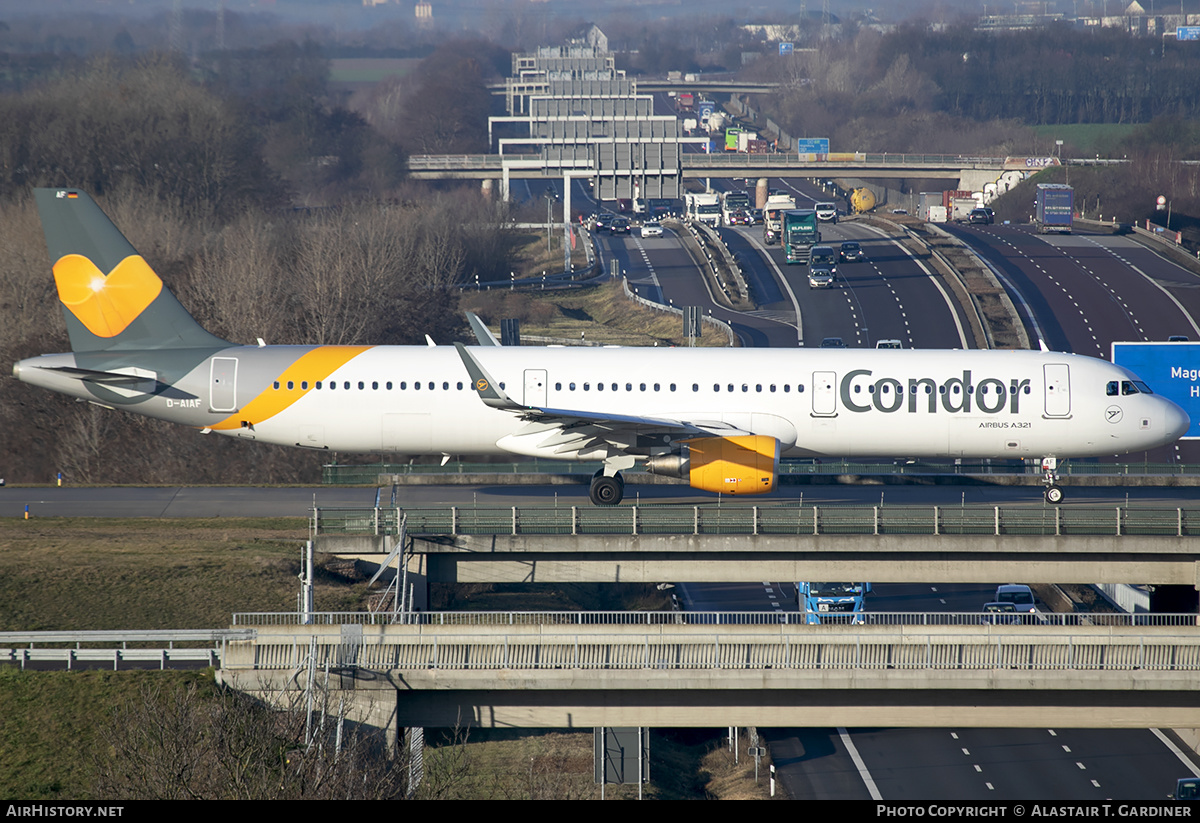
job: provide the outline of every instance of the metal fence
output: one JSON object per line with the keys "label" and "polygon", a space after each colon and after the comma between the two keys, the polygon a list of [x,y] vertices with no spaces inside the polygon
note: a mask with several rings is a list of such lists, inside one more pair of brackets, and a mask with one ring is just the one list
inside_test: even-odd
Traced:
{"label": "metal fence", "polygon": [[139,664],[152,664],[161,669],[180,664],[220,665],[229,641],[253,639],[253,629],[217,629],[211,630],[58,631],[22,632],[0,632],[0,661],[25,667],[31,664],[53,663],[69,670],[82,666],[93,668],[96,663],[110,664],[114,670]]}
{"label": "metal fence", "polygon": [[972,157],[953,155],[902,153],[835,153],[831,155],[817,155],[828,159],[816,160],[801,160],[801,155],[790,152],[786,153],[745,155],[740,153],[718,154],[689,153],[682,155],[683,168],[714,168],[756,166],[803,167],[818,170],[823,166],[833,165],[840,166],[851,164],[892,167],[903,166],[943,168],[947,167],[960,168],[980,167],[987,168],[1004,168],[1005,158]]}
{"label": "metal fence", "polygon": [[963,612],[864,612],[856,614],[828,614],[820,616],[820,623],[809,623],[810,616],[799,612],[756,611],[730,612],[623,611],[501,612],[475,612],[424,612],[397,616],[359,612],[254,612],[233,614],[233,624],[238,627],[300,625],[322,626],[398,624],[428,626],[610,626],[727,625],[772,626],[805,625],[816,631],[828,626],[862,625],[867,626],[946,626],[1017,625],[1051,627],[1194,627],[1200,624],[1200,614],[1049,613],[1035,612],[1030,614]]}
{"label": "metal fence", "polygon": [[408,535],[915,535],[1148,536],[1183,537],[1200,535],[1200,508],[1112,506],[850,506],[782,504],[766,506],[734,506],[714,504],[702,506],[653,505],[608,507],[570,506],[407,508],[314,508],[312,526],[315,534],[396,534],[402,516],[406,518]]}
{"label": "metal fence", "polygon": [[[478,474],[507,476],[529,474],[577,475],[582,479],[589,478],[603,465],[599,462],[570,462],[532,459],[523,461],[489,463],[449,462],[444,466],[434,463],[325,464],[322,468],[322,483],[332,485],[377,485],[381,476]],[[946,475],[979,477],[998,476],[1041,476],[1040,466],[1019,460],[986,462],[860,462],[835,460],[818,462],[781,461],[778,475],[860,475],[873,476]],[[1062,476],[1167,476],[1180,477],[1200,475],[1200,465],[1177,463],[1102,463],[1065,461],[1059,464],[1058,473]],[[625,475],[645,473],[636,468],[624,471]]]}

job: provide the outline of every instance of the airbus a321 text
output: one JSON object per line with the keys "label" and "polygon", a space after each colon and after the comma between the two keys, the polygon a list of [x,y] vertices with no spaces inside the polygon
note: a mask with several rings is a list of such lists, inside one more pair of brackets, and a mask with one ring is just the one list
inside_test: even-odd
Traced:
{"label": "airbus a321 text", "polygon": [[87,194],[73,189],[40,189],[35,192],[73,352],[22,359],[13,369],[20,380],[99,404],[235,437],[319,450],[416,455],[512,455],[604,463],[591,483],[591,500],[600,505],[618,504],[624,495],[621,472],[640,464],[649,472],[686,478],[694,488],[737,495],[763,494],[774,489],[780,457],[1042,458],[1050,502],[1062,500],[1055,473],[1058,458],[1111,455],[1168,445],[1188,429],[1188,415],[1119,366],[1089,357],[1038,351],[733,349],[502,347],[475,321],[480,346],[235,346],[203,330]]}

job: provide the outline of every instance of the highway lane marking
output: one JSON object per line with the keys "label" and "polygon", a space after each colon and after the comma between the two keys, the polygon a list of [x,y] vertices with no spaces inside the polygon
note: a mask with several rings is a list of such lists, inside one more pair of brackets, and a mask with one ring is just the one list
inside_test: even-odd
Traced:
{"label": "highway lane marking", "polygon": [[[655,270],[653,265],[650,261],[647,251],[641,244],[641,238],[631,238],[642,255],[645,265],[649,275],[649,281],[655,289],[658,297],[661,298],[655,302],[666,303],[667,299],[663,291]],[[629,279],[631,284],[643,284],[647,282],[645,277],[638,280]]]}
{"label": "highway lane marking", "polygon": [[[1024,310],[1025,315],[1033,326],[1035,339],[1044,341],[1046,336],[1034,312],[1022,292],[989,260],[983,255],[976,251],[976,258],[985,265],[1002,284],[1010,296],[1015,296]],[[1009,243],[1010,247],[1016,248]]]}
{"label": "highway lane marking", "polygon": [[875,782],[858,751],[852,741],[846,728],[838,727],[837,731],[864,783],[873,800],[883,800],[882,796]]}
{"label": "highway lane marking", "polygon": [[962,350],[970,348],[968,344],[961,320],[949,295],[939,281],[921,260],[917,259],[904,245],[881,230],[868,224],[863,227],[877,234],[900,249],[926,274],[942,296],[953,319],[958,333]]}
{"label": "highway lane marking", "polygon": [[[1142,276],[1157,288],[1172,301],[1180,312],[1187,320],[1196,334],[1200,336],[1200,327],[1192,316],[1172,293],[1140,268],[1117,254],[1111,249],[1094,241],[1090,241],[1104,250]],[[1182,268],[1153,251],[1149,250],[1157,257],[1177,267]]]}
{"label": "highway lane marking", "polygon": [[1169,738],[1158,729],[1153,728],[1149,730],[1191,771],[1194,776],[1200,777],[1200,771]]}
{"label": "highway lane marking", "polygon": [[794,308],[796,318],[797,340],[799,346],[803,343],[803,321],[798,301],[794,292],[779,266],[771,256],[767,250],[748,229],[739,227],[732,229],[743,236],[747,241],[771,267],[791,300]]}

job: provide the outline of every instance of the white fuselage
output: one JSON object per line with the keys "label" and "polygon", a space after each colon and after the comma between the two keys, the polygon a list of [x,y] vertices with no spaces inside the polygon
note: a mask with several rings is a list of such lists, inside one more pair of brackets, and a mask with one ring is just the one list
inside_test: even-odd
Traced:
{"label": "white fuselage", "polygon": [[[672,420],[703,427],[718,424],[779,439],[783,455],[887,457],[1071,457],[1114,455],[1171,443],[1187,428],[1187,415],[1175,404],[1147,392],[1121,392],[1136,377],[1107,361],[1054,352],[1008,351],[477,347],[469,350],[513,401],[534,408]],[[92,384],[38,368],[49,359],[36,358],[20,363],[20,379],[145,414],[248,439],[349,452],[469,455],[523,454],[562,459],[595,459],[604,455],[585,451],[565,453],[542,437],[521,437],[530,425],[514,412],[491,408],[481,401],[457,352],[451,347],[382,347],[368,347],[328,374],[279,383],[281,347],[235,347],[217,353],[234,384],[224,381],[219,402],[212,386],[213,360],[205,360],[172,385],[199,398],[184,407],[164,396],[144,397],[136,405],[113,402],[111,393],[99,398]],[[268,408],[271,414],[237,427],[218,427],[244,410]],[[73,355],[51,355],[56,364]]]}

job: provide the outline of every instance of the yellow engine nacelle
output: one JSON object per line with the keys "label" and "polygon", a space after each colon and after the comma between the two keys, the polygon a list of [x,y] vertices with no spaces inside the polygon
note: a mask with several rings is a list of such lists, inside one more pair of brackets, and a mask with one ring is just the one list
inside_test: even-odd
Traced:
{"label": "yellow engine nacelle", "polygon": [[869,211],[875,207],[877,202],[875,195],[870,189],[864,188],[857,188],[852,193],[850,199],[851,206],[856,213],[863,213]]}
{"label": "yellow engine nacelle", "polygon": [[711,492],[747,495],[774,491],[781,445],[775,437],[749,435],[726,438],[703,438],[687,441],[680,455],[663,455],[649,459],[646,467],[648,472],[688,478],[691,487]]}

